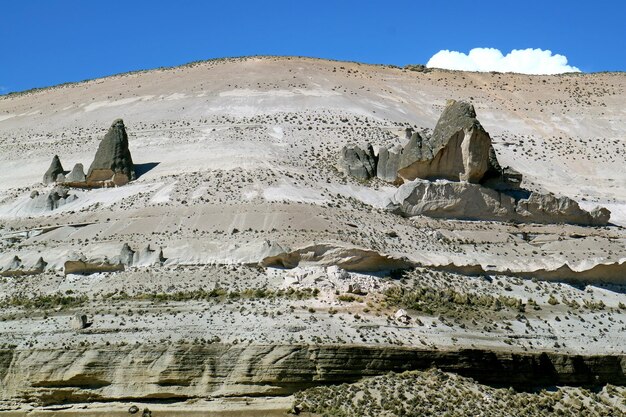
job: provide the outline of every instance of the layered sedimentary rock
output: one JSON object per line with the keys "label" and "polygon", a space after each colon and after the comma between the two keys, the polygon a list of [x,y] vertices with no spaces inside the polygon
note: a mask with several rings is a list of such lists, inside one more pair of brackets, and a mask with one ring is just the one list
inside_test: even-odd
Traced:
{"label": "layered sedimentary rock", "polygon": [[56,182],[59,176],[63,175],[64,171],[58,155],[55,155],[53,158],[50,166],[44,175],[43,180],[44,184],[50,184]]}
{"label": "layered sedimentary rock", "polygon": [[122,119],[117,119],[113,123],[103,139],[100,143],[94,159],[88,171],[87,178],[87,182],[109,182],[115,185],[123,185],[135,179],[136,175],[134,166],[129,148],[127,133]]}
{"label": "layered sedimentary rock", "polygon": [[0,350],[0,401],[27,401],[39,404],[52,404],[156,398],[174,400],[213,396],[285,395],[314,385],[355,381],[363,377],[380,375],[390,371],[399,372],[433,367],[471,377],[482,383],[511,385],[515,387],[528,388],[562,384],[575,385],[626,384],[626,359],[622,356],[587,356],[550,353],[515,353],[469,349],[453,351],[443,351],[383,346],[373,347],[349,345],[262,345],[183,344],[174,346],[103,347],[65,350]]}
{"label": "layered sedimentary rock", "polygon": [[352,247],[345,247],[332,244],[315,244],[309,246],[267,257],[260,262],[262,266],[285,268],[293,268],[297,266],[309,265],[324,266],[336,266],[346,271],[365,272],[391,270],[407,268],[413,265],[407,260],[394,257],[372,250]]}
{"label": "layered sedimentary rock", "polygon": [[372,177],[376,176],[376,156],[374,155],[374,151],[371,145],[367,145],[364,149],[356,145],[347,145],[342,148],[338,164],[338,169],[348,175],[350,175],[362,180],[366,180]]}
{"label": "layered sedimentary rock", "polygon": [[610,211],[604,208],[599,208],[589,212],[581,209],[577,202],[566,197],[557,197],[550,194],[530,193],[528,197],[517,200],[508,194],[474,184],[461,182],[413,180],[399,187],[388,208],[393,211],[408,217],[419,215],[440,218],[452,218],[468,220],[491,220],[527,223],[564,223],[595,226],[606,225],[610,217]]}

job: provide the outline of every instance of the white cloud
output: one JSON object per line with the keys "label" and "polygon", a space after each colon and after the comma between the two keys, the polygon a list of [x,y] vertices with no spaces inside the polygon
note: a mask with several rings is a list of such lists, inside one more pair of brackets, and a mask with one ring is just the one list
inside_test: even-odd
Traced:
{"label": "white cloud", "polygon": [[558,74],[568,72],[580,72],[579,68],[567,65],[567,57],[558,54],[554,54],[549,50],[534,49],[514,50],[504,56],[500,50],[493,48],[474,48],[467,54],[455,51],[445,50],[440,51],[431,57],[426,66],[430,68],[440,68],[456,70],[487,72],[487,71],[510,72],[529,74]]}

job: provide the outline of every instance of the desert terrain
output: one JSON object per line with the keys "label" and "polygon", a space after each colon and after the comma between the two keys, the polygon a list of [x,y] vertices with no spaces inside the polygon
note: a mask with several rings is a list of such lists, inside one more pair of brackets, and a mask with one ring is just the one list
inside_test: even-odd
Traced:
{"label": "desert terrain", "polygon": [[[536,401],[568,415],[622,415],[626,410],[626,165],[626,76],[622,73],[567,74],[550,76],[429,70],[294,57],[253,57],[203,61],[179,67],[144,71],[0,96],[0,341],[0,414],[17,415],[126,415],[133,404],[145,415],[250,415],[283,415],[288,412],[315,415],[361,415],[375,404],[383,415],[401,415],[398,407],[379,403],[391,389],[405,412],[439,415],[446,409],[422,406],[410,381],[416,379],[434,393],[444,388],[479,405],[486,397],[523,411],[507,415],[541,415],[525,403]],[[501,165],[521,174],[523,192],[559,198],[587,213],[600,206],[610,212],[607,222],[583,224],[560,217],[509,221],[502,217],[479,219],[443,213],[441,200],[426,216],[400,198],[407,186],[466,187],[465,182],[442,180],[388,181],[376,175],[360,179],[341,168],[342,149],[370,144],[379,164],[382,149],[408,149],[407,127],[429,141],[451,101],[471,103]],[[66,178],[78,162],[88,168],[115,120],[122,118],[136,176],[123,185],[84,187],[54,178],[48,185],[41,181],[57,154]],[[339,408],[323,399],[348,397]],[[539,390],[557,386],[557,394]]]}

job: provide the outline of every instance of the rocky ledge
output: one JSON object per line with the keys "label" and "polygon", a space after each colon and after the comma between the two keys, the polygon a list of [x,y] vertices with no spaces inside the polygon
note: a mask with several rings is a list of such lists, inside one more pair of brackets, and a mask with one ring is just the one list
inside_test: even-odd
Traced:
{"label": "rocky ledge", "polygon": [[440,370],[454,372],[486,384],[504,384],[522,389],[565,384],[575,386],[596,386],[604,384],[626,384],[626,356],[587,356],[540,352],[522,353],[465,349],[455,351],[433,350],[387,346],[327,345],[323,346],[269,345],[180,344],[173,346],[147,346],[109,347],[61,350],[0,350],[0,378],[3,388],[0,392],[0,400],[7,402],[17,401],[45,405],[94,401],[145,400],[184,400],[193,398],[274,395],[287,395],[308,387],[356,381],[363,377],[381,375],[390,371],[398,372],[436,367]]}

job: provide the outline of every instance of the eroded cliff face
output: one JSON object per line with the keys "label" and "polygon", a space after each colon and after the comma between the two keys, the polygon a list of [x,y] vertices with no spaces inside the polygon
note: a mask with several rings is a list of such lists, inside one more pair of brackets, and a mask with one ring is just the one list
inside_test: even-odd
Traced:
{"label": "eroded cliff face", "polygon": [[442,351],[380,346],[374,347],[347,345],[323,346],[273,345],[232,345],[210,344],[204,345],[109,347],[62,350],[0,350],[1,400],[35,403],[41,405],[98,401],[135,400],[183,400],[193,398],[228,396],[286,395],[311,386],[355,381],[363,377],[433,367],[471,377],[482,383],[510,385],[521,388],[566,384],[590,386],[607,383],[626,384],[626,356],[586,356],[551,353],[517,353],[476,350]]}

